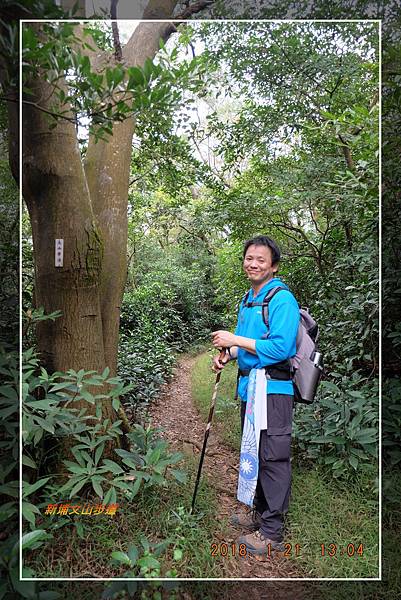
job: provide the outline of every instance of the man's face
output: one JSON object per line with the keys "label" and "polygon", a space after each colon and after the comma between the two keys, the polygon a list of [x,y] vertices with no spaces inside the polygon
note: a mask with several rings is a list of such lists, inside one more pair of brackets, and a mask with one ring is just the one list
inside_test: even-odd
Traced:
{"label": "man's face", "polygon": [[263,245],[250,245],[246,252],[243,263],[243,267],[246,274],[252,285],[258,285],[267,281],[274,276],[277,266],[272,264],[272,254],[270,248]]}

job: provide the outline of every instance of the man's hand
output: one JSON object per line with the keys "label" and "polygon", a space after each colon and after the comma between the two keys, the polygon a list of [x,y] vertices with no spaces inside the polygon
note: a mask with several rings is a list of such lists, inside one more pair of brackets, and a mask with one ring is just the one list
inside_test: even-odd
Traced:
{"label": "man's hand", "polygon": [[228,348],[237,345],[237,337],[233,334],[227,331],[221,330],[217,330],[219,331],[212,332],[212,342],[215,347],[220,348]]}
{"label": "man's hand", "polygon": [[217,330],[211,334],[213,339],[212,340],[213,345],[218,348],[224,347],[225,348],[231,348],[234,346],[244,349],[252,354],[256,355],[256,340],[254,339],[236,335],[224,330]]}
{"label": "man's hand", "polygon": [[213,357],[212,366],[212,370],[216,373],[220,372],[229,361],[229,356],[224,349],[223,351],[221,351],[219,355]]}

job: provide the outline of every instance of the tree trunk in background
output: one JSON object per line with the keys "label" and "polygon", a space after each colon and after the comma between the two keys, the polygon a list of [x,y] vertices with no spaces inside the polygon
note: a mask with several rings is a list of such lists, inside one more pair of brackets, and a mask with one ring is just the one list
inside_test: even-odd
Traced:
{"label": "tree trunk in background", "polygon": [[143,19],[161,19],[165,18],[168,19],[172,17],[175,8],[177,4],[177,0],[149,0],[148,4],[143,13]]}

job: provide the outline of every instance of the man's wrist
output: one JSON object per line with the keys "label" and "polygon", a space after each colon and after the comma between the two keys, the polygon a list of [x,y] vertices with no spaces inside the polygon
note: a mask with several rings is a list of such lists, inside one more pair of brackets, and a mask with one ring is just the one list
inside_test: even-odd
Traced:
{"label": "man's wrist", "polygon": [[247,338],[242,336],[234,336],[235,338],[236,346],[245,350],[253,354],[256,354],[255,346],[256,340],[251,338]]}

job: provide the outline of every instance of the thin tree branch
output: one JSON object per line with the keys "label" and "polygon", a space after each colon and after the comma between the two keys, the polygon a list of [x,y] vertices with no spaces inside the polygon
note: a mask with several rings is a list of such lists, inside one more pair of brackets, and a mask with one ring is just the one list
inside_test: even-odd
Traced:
{"label": "thin tree branch", "polygon": [[186,7],[179,15],[175,15],[174,19],[182,20],[186,19],[192,15],[198,13],[204,9],[209,7],[214,4],[214,0],[200,0],[190,5],[188,3]]}
{"label": "thin tree branch", "polygon": [[316,261],[316,257],[314,254],[304,253],[299,254],[293,253],[290,251],[286,251],[285,256],[292,259],[304,258],[307,257],[312,259]]}
{"label": "thin tree branch", "polygon": [[115,58],[117,62],[121,62],[122,58],[122,50],[119,35],[117,20],[117,5],[119,0],[111,0],[111,11],[112,27],[113,39],[115,51]]}
{"label": "thin tree branch", "polygon": [[311,202],[311,201],[309,198],[308,205],[309,211],[311,219],[314,225],[317,232],[321,234],[323,234],[323,233],[319,227],[315,218]]}
{"label": "thin tree branch", "polygon": [[207,241],[203,235],[194,233],[188,229],[183,225],[179,223],[178,222],[178,226],[185,231],[190,235],[196,239],[198,239],[205,243],[205,247],[207,251],[210,255],[214,255],[213,251],[209,248]]}
{"label": "thin tree branch", "polygon": [[343,76],[341,73],[338,77],[336,82],[332,90],[329,91],[330,101],[331,101],[334,94],[342,82],[343,80]]}
{"label": "thin tree branch", "polygon": [[319,250],[317,246],[312,242],[310,240],[307,236],[304,231],[301,227],[296,227],[292,225],[287,224],[285,221],[284,215],[282,215],[282,220],[284,221],[280,224],[275,223],[276,227],[281,227],[287,230],[293,231],[301,236],[306,243],[306,244],[310,246],[316,254],[317,255],[319,255]]}
{"label": "thin tree branch", "polygon": [[143,179],[148,175],[153,172],[157,163],[153,163],[151,168],[138,176],[129,181],[129,187],[130,187],[135,183]]}
{"label": "thin tree branch", "polygon": [[342,144],[342,146],[341,146],[347,166],[352,172],[354,169],[354,163],[353,159],[351,155],[350,149],[347,143],[340,133],[338,136]]}
{"label": "thin tree branch", "polygon": [[[64,115],[60,113],[54,112],[39,105],[35,102],[26,100],[21,100],[22,103],[33,107],[39,110],[56,118],[61,118],[75,124],[76,122],[75,117],[71,117]],[[19,99],[4,96],[0,96],[0,100],[8,102],[18,103]]]}
{"label": "thin tree branch", "polygon": [[330,92],[318,81],[311,75],[308,73],[298,65],[293,62],[284,48],[275,40],[274,45],[276,45],[279,49],[295,72],[298,72],[304,75],[308,79],[314,83],[317,87],[323,89],[326,93]]}
{"label": "thin tree branch", "polygon": [[[29,105],[39,110],[56,118],[60,118],[76,124],[76,116],[70,117],[65,115],[61,113],[56,112],[39,105],[38,103],[23,99],[20,101],[24,104]],[[18,103],[20,99],[3,96],[0,96],[0,100],[8,102]],[[100,110],[94,111],[85,115],[90,118],[99,115],[103,114],[104,110]],[[116,107],[119,103],[121,99],[113,103],[109,103],[112,108]],[[135,112],[135,111],[125,114],[125,119],[130,118]],[[127,96],[124,100],[125,101],[131,100],[135,97],[132,93],[131,96]]]}

